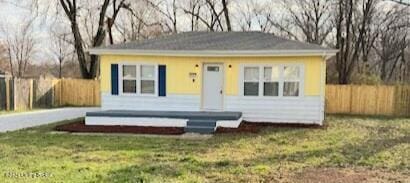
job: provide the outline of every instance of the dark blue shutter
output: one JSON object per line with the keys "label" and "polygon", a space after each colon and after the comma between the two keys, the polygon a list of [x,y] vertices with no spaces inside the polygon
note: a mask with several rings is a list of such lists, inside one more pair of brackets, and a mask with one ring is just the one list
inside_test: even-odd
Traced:
{"label": "dark blue shutter", "polygon": [[161,96],[166,96],[166,66],[164,65],[159,65],[158,68],[158,92],[159,90],[158,95]]}
{"label": "dark blue shutter", "polygon": [[112,64],[111,67],[111,94],[114,95],[118,95],[119,91],[118,86],[118,64]]}

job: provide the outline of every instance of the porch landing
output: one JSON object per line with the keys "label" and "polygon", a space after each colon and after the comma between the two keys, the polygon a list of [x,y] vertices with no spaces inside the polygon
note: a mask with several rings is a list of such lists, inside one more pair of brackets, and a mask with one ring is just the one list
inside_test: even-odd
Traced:
{"label": "porch landing", "polygon": [[185,132],[202,133],[214,133],[217,127],[237,128],[242,120],[242,112],[211,112],[197,111],[199,112],[191,111],[143,111],[121,110],[106,110],[108,111],[88,112],[86,115],[86,125],[122,126],[140,126],[163,127],[184,127]]}

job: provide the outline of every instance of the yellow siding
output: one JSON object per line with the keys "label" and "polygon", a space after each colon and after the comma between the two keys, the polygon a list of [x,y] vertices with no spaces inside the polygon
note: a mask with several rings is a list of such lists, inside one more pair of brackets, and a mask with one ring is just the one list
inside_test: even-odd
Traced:
{"label": "yellow siding", "polygon": [[[304,86],[305,96],[319,96],[323,88],[321,80],[322,79],[321,74],[325,71],[322,71],[323,59],[320,57],[265,57],[261,58],[253,57],[223,57],[219,58],[191,57],[177,57],[143,56],[128,56],[106,55],[101,57],[101,92],[109,92],[111,88],[110,75],[110,65],[117,63],[131,63],[135,62],[144,63],[154,63],[167,65],[167,93],[172,94],[201,94],[202,68],[203,63],[224,63],[225,79],[225,90],[227,95],[237,95],[239,92],[239,72],[240,64],[248,63],[261,64],[277,64],[300,63],[305,65],[305,82]],[[193,72],[198,74],[195,82],[194,83],[188,74]],[[227,67],[230,65],[232,66],[231,68]]]}

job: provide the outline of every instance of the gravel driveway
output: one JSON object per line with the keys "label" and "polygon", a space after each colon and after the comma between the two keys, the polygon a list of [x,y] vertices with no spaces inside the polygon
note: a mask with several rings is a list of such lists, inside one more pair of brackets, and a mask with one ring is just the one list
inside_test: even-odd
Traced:
{"label": "gravel driveway", "polygon": [[64,108],[45,110],[36,111],[20,113],[0,115],[0,132],[4,132],[17,130],[46,124],[52,123],[60,121],[73,119],[81,117],[84,117],[86,112],[97,111],[101,108],[82,107],[80,108]]}

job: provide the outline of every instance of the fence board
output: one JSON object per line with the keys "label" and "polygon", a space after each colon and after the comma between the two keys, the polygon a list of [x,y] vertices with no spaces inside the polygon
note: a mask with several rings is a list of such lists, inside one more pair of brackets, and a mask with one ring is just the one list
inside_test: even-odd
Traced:
{"label": "fence board", "polygon": [[402,116],[410,116],[410,86],[396,86],[395,89],[395,99],[396,103],[394,107],[395,107],[395,115]]}
{"label": "fence board", "polygon": [[30,79],[15,79],[13,80],[14,86],[13,92],[14,94],[14,110],[20,111],[24,110],[28,110],[31,109],[32,94],[32,80]]}
{"label": "fence board", "polygon": [[326,112],[329,113],[349,113],[351,110],[351,99],[350,101],[351,95],[351,86],[347,85],[339,85],[341,86],[335,85],[328,85],[326,88]]}
{"label": "fence board", "polygon": [[7,92],[6,79],[0,77],[0,110],[6,110],[7,108]]}
{"label": "fence board", "polygon": [[34,96],[34,107],[44,108],[48,108],[53,107],[53,80],[49,79],[40,79],[38,80],[34,80],[34,84],[33,88]]}
{"label": "fence board", "polygon": [[100,105],[100,101],[99,80],[91,80],[69,79],[64,79],[59,82],[59,86],[55,88],[57,95],[55,102],[58,101],[59,105],[78,106],[96,106]]}

